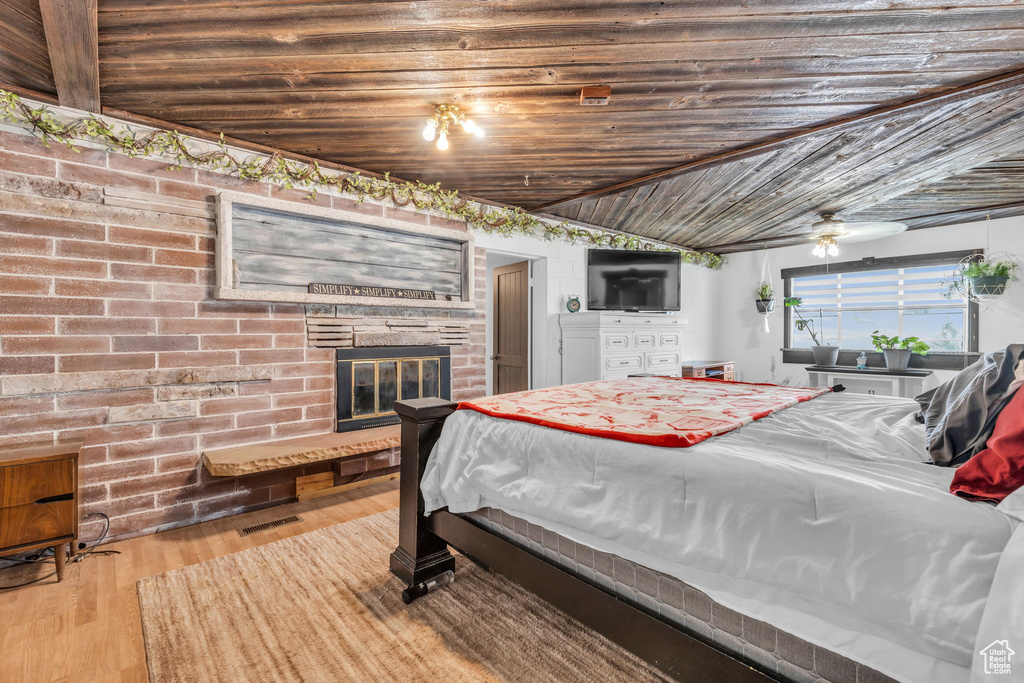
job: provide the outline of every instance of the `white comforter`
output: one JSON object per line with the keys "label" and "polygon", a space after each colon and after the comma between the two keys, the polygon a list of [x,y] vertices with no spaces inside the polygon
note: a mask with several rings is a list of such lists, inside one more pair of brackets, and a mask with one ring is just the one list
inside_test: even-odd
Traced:
{"label": "white comforter", "polygon": [[425,471],[422,486],[427,512],[446,507],[459,514],[490,505],[572,539],[670,574],[708,593],[714,600],[907,682],[966,682],[976,649],[975,641],[1001,556],[1018,521],[992,506],[964,501],[947,492],[954,470],[925,464],[923,427],[914,421],[915,402],[846,393],[823,396],[690,448],[664,448],[591,437],[461,410],[449,417]]}

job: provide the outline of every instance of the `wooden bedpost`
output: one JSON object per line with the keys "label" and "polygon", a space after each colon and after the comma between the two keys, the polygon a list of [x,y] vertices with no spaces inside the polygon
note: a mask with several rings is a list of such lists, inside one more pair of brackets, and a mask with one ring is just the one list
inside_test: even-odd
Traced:
{"label": "wooden bedpost", "polygon": [[395,402],[394,407],[401,420],[400,507],[399,545],[390,557],[390,570],[410,587],[403,594],[403,600],[408,603],[434,587],[442,575],[450,578],[455,567],[454,557],[449,553],[447,543],[429,530],[428,518],[424,516],[424,503],[420,489],[420,481],[429,455],[440,435],[443,422],[457,407],[457,403],[437,398],[425,398]]}

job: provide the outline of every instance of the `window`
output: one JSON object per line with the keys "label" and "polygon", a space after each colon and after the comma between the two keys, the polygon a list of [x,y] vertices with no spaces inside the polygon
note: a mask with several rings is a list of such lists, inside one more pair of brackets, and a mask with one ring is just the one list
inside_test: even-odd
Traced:
{"label": "window", "polygon": [[[973,252],[956,252],[899,258],[875,259],[783,270],[787,296],[799,297],[803,301],[798,311],[786,308],[786,346],[788,350],[809,349],[814,343],[810,333],[812,328],[821,343],[837,345],[848,351],[872,350],[871,334],[875,329],[889,335],[920,337],[932,347],[929,355],[958,354],[962,357],[977,350],[977,307],[958,293],[949,294],[948,283],[960,259]],[[786,358],[787,362],[804,362],[801,357]],[[802,325],[800,316],[811,323]],[[925,366],[940,367],[932,362]]]}

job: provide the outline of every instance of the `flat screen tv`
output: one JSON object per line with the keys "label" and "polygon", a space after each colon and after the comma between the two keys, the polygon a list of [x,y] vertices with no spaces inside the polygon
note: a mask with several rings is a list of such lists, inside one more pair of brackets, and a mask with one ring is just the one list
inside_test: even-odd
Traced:
{"label": "flat screen tv", "polygon": [[680,254],[671,252],[651,252],[605,249],[590,249],[587,256],[587,305],[589,310],[642,311],[680,311]]}

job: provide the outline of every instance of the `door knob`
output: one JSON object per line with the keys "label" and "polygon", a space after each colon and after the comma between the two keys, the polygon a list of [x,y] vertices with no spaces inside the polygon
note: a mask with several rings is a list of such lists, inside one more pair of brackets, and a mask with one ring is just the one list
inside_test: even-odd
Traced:
{"label": "door knob", "polygon": [[498,359],[498,355],[492,355],[491,357],[490,355],[490,360],[496,360]]}

